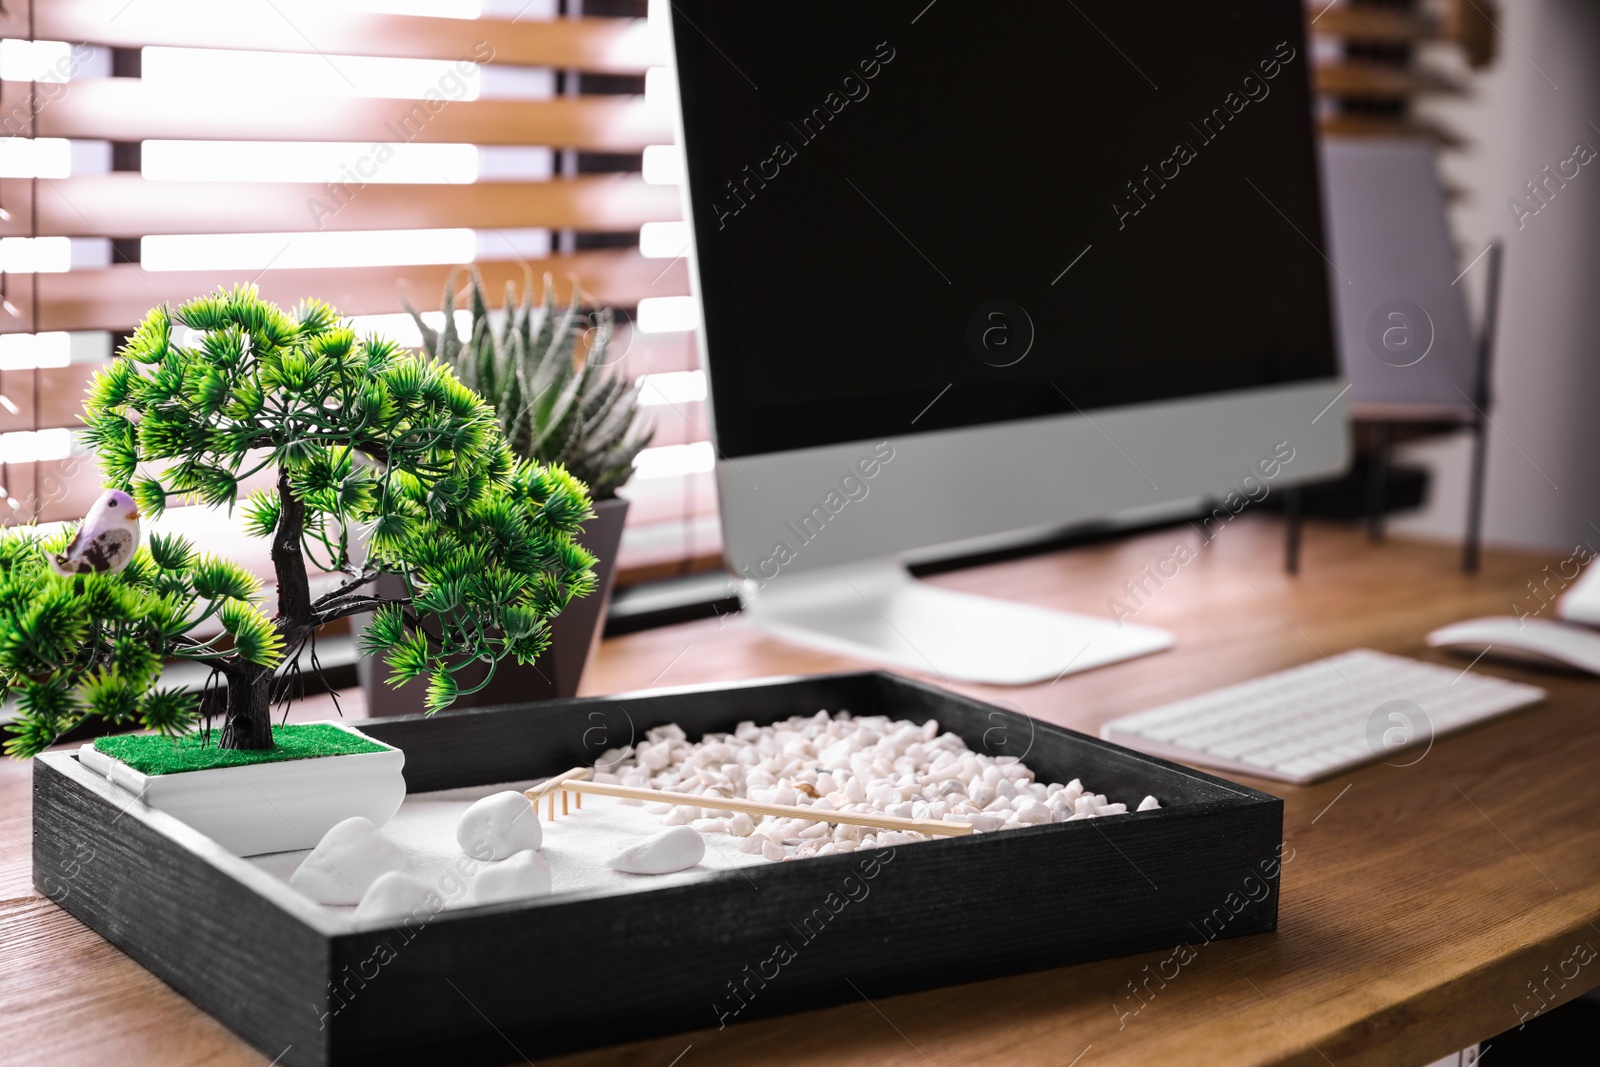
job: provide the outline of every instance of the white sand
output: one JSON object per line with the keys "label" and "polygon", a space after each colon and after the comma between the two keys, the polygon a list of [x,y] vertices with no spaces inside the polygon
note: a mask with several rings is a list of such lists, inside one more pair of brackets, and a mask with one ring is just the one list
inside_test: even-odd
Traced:
{"label": "white sand", "polygon": [[[587,796],[582,810],[561,816],[558,804],[555,822],[543,821],[544,841],[540,851],[552,866],[552,894],[584,891],[627,892],[667,885],[699,872],[763,865],[770,861],[737,850],[738,839],[725,834],[705,833],[706,853],[701,863],[686,873],[658,876],[632,875],[611,870],[604,865],[615,853],[663,830],[662,817],[614,798]],[[544,779],[409,795],[382,832],[406,850],[408,874],[433,887],[449,907],[464,907],[472,877],[486,863],[464,856],[455,840],[456,826],[462,814],[475,800],[506,789],[525,790]],[[285,883],[309,850],[252,857],[249,861]],[[329,912],[350,914],[354,907],[328,907]],[[540,806],[541,820],[548,808]]]}

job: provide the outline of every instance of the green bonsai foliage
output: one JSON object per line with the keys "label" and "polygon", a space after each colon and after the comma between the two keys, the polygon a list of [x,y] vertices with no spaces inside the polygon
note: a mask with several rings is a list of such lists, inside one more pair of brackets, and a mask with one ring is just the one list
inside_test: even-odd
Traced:
{"label": "green bonsai foliage", "polygon": [[595,499],[610,499],[632,475],[635,456],[650,443],[654,430],[644,425],[639,410],[639,385],[630,383],[621,371],[607,366],[615,319],[610,308],[599,310],[587,350],[579,357],[577,344],[590,322],[580,311],[581,294],[574,289],[572,304],[562,312],[557,310],[552,280],[545,276],[542,306],[534,308],[531,275],[519,301],[516,286],[508,284],[504,311],[497,330],[491,319],[481,277],[473,269],[470,290],[472,325],[469,338],[461,339],[454,322],[454,276],[447,282],[442,301],[444,329],[436,332],[407,304],[423,335],[426,351],[454,370],[463,383],[486,398],[494,408],[506,438],[517,455],[539,463],[561,465],[590,487]]}
{"label": "green bonsai foliage", "polygon": [[[358,338],[325,303],[305,302],[292,315],[261,299],[252,285],[153,311],[90,388],[84,420],[109,484],[131,491],[143,516],[154,517],[176,499],[232,508],[245,478],[264,470],[276,472],[275,486],[241,502],[249,533],[270,539],[278,602],[271,636],[262,631],[243,585],[221,581],[219,565],[156,538],[122,574],[27,583],[41,549],[23,534],[6,537],[0,663],[4,687],[25,696],[42,683],[36,668],[48,663],[52,706],[26,715],[14,751],[37,751],[63,725],[90,713],[181,726],[162,705],[146,710],[155,693],[122,705],[95,695],[109,662],[121,683],[143,694],[167,655],[203,659],[226,683],[199,712],[225,714],[220,744],[225,748],[270,749],[272,667],[283,657],[295,666],[318,626],[359,613],[373,613],[362,647],[386,655],[394,685],[427,675],[429,711],[445,707],[459,694],[455,675],[471,663],[532,662],[549,643],[547,620],[594,586],[593,558],[572,539],[591,512],[586,488],[564,469],[516,459],[501,432],[495,412],[443,366],[377,337]],[[221,617],[232,647],[194,644],[176,624],[203,601]],[[405,576],[406,597],[377,598],[362,589],[384,570]],[[313,600],[306,560],[344,576],[336,587]],[[107,651],[62,658],[64,649],[103,631]]]}
{"label": "green bonsai foliage", "polygon": [[0,689],[17,700],[19,714],[5,747],[9,755],[30,757],[90,715],[175,736],[193,725],[198,715],[198,697],[179,688],[155,688],[165,655],[207,662],[225,659],[230,653],[218,650],[216,639],[202,642],[189,635],[207,620],[219,619],[237,660],[269,670],[281,660],[284,646],[278,631],[257,605],[260,584],[249,572],[228,560],[198,554],[184,538],[153,536],[120,573],[62,577],[48,567],[47,558],[64,550],[71,531],[46,538],[26,527],[0,534]]}

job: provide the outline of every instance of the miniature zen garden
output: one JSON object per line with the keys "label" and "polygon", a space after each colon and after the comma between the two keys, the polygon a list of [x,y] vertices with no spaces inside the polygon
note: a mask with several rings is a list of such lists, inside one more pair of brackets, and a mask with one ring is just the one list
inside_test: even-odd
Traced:
{"label": "miniature zen garden", "polygon": [[[405,754],[344,724],[274,724],[303,669],[317,670],[316,633],[338,619],[366,619],[360,648],[385,663],[392,686],[423,680],[430,715],[487,686],[497,670],[533,664],[549,647],[553,620],[576,599],[595,595],[595,557],[580,542],[595,496],[615,494],[650,435],[639,417],[636,386],[605,363],[609,313],[594,344],[580,346],[580,296],[560,310],[548,282],[538,307],[529,288],[493,317],[473,277],[470,334],[458,334],[447,289],[443,330],[424,328],[425,354],[352,331],[335,309],[313,300],[285,312],[245,286],[152,312],[90,386],[82,419],[108,488],[81,523],[51,532],[21,526],[0,533],[0,688],[17,710],[5,751],[18,759],[38,754],[90,719],[128,730],[82,746],[81,764],[156,809],[167,811],[326,906],[355,908],[356,919],[397,917],[440,897],[463,906],[522,899],[617,879],[764,863],[1103,817],[1160,807],[1154,798],[1111,800],[1079,781],[1044,783],[1019,759],[976,752],[932,720],[920,724],[836,709],[695,739],[668,725],[555,778],[407,797],[401,771]],[[271,595],[248,569],[175,535],[143,530],[180,502],[237,512],[248,535],[270,541]],[[201,690],[160,683],[165,666],[191,660],[211,672]],[[312,569],[336,581],[313,595]],[[240,498],[247,478],[269,484]]]}

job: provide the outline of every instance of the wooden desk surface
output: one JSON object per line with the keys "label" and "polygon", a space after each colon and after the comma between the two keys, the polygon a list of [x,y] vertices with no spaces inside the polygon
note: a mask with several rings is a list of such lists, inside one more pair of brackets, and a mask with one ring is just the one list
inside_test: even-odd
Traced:
{"label": "wooden desk surface", "polygon": [[[793,1016],[670,1037],[541,1063],[651,1067],[1054,1064],[1111,1065],[1419,1065],[1513,1026],[1540,1003],[1529,990],[1540,982],[1551,1007],[1600,984],[1600,961],[1574,963],[1576,946],[1600,947],[1600,679],[1522,670],[1483,660],[1473,670],[1544,685],[1549,702],[1438,743],[1413,767],[1373,765],[1310,788],[1243,779],[1286,798],[1281,917],[1277,933],[1203,945],[1171,981],[1143,983],[1166,951],[878,1000]],[[1478,577],[1459,575],[1454,548],[1403,541],[1371,546],[1356,531],[1311,525],[1300,578],[1282,573],[1278,522],[1242,516],[1155,594],[1136,620],[1174,629],[1179,645],[1169,652],[1022,689],[954,686],[1089,733],[1107,718],[1362,645],[1465,666],[1423,647],[1423,634],[1449,621],[1510,611],[1554,557],[1490,551]],[[20,1063],[259,1064],[267,1061],[30,888],[28,769],[0,763],[0,1016],[8,1020],[0,1060]],[[606,641],[586,683],[593,693],[856,666],[767,638],[735,615]],[[940,585],[1100,615],[1127,579],[1198,535],[1172,531],[937,577]],[[621,964],[625,948],[596,946]]]}

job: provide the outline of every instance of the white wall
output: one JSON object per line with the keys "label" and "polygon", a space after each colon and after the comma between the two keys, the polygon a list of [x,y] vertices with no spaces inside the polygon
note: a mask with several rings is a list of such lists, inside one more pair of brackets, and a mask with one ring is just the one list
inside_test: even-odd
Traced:
{"label": "white wall", "polygon": [[[1432,102],[1425,109],[1471,139],[1470,147],[1444,154],[1444,179],[1470,194],[1455,207],[1452,219],[1465,266],[1494,237],[1505,242],[1505,264],[1492,417],[1484,533],[1491,543],[1569,550],[1581,541],[1600,548],[1600,158],[1590,163],[1521,227],[1507,203],[1544,169],[1569,158],[1580,141],[1600,151],[1600,5],[1588,0],[1505,0],[1499,24],[1500,55],[1491,70],[1468,76],[1476,91],[1466,100]],[[1409,446],[1400,459],[1425,462],[1435,470],[1434,496],[1428,507],[1393,523],[1395,532],[1458,540],[1463,529],[1469,452],[1465,437]],[[1475,301],[1482,282],[1482,262],[1462,280]]]}

